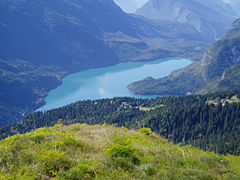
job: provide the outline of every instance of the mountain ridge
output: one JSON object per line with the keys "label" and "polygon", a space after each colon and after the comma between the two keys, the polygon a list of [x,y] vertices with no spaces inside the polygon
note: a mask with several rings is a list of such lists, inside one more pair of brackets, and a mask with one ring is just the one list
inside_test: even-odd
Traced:
{"label": "mountain ridge", "polygon": [[151,19],[163,19],[167,20],[180,22],[185,23],[191,25],[196,29],[203,34],[212,41],[214,41],[222,37],[227,28],[230,26],[232,21],[238,17],[236,13],[232,9],[229,5],[219,0],[208,1],[192,0],[150,0],[144,5],[136,11],[136,14],[141,15],[147,17]]}
{"label": "mountain ridge", "polygon": [[[185,95],[188,93],[194,93],[209,92],[203,88],[207,88],[210,92],[214,92],[223,89],[227,90],[231,88],[238,89],[240,88],[240,83],[238,83],[236,77],[228,70],[231,70],[231,66],[235,66],[235,65],[240,63],[240,53],[239,46],[240,28],[239,19],[233,23],[232,29],[229,30],[222,39],[218,41],[209,47],[202,57],[201,61],[195,63],[183,69],[173,72],[171,75],[161,79],[144,80],[132,83],[128,87],[131,91],[137,94],[141,94],[170,95]],[[234,83],[235,85],[229,88],[226,83],[221,84],[221,80],[224,75],[225,71],[228,72],[228,75],[232,74],[233,79],[228,76],[229,84]],[[212,88],[208,88],[209,84],[215,84],[216,89]],[[237,71],[233,67],[232,70]],[[230,82],[235,81],[237,82]],[[222,85],[222,87],[219,86]]]}
{"label": "mountain ridge", "polygon": [[[76,0],[60,1],[54,0],[50,1],[32,0],[27,1],[23,0],[0,1],[0,8],[1,12],[0,17],[0,58],[4,65],[0,69],[0,83],[5,85],[0,87],[0,94],[4,95],[0,101],[7,102],[0,105],[5,115],[1,121],[7,122],[7,117],[14,117],[22,118],[25,113],[33,111],[38,108],[44,103],[44,99],[49,91],[61,83],[62,77],[70,73],[89,69],[111,65],[126,61],[132,61],[149,60],[171,56],[194,56],[194,54],[201,54],[208,43],[194,28],[178,23],[170,23],[164,21],[163,25],[137,16],[124,13],[112,0],[99,0],[95,1],[84,0],[80,1]],[[12,106],[10,102],[19,99],[27,99],[28,104],[23,102],[21,106]],[[41,83],[46,79],[47,75],[51,80],[53,85]],[[8,116],[5,106],[8,108],[13,116]],[[30,69],[24,68],[25,64]],[[13,70],[16,66],[18,71]],[[22,93],[23,90],[29,93]],[[175,28],[177,31],[170,30]],[[187,33],[183,33],[186,29]]]}

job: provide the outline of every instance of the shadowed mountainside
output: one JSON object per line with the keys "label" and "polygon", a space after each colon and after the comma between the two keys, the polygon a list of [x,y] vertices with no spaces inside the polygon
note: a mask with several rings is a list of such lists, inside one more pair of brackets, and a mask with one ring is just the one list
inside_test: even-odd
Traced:
{"label": "shadowed mountainside", "polygon": [[62,77],[72,72],[115,64],[125,61],[130,61],[149,60],[171,56],[193,57],[195,54],[200,55],[207,44],[205,39],[193,28],[180,23],[175,23],[164,21],[156,22],[132,15],[125,14],[112,0],[61,0],[63,1],[55,0],[48,1],[36,0],[0,0],[0,57],[1,61],[0,72],[0,107],[4,118],[0,117],[0,120],[6,122],[13,117],[21,117],[28,112],[32,111],[44,104],[43,98],[46,96],[49,90],[54,88],[61,83]]}
{"label": "shadowed mountainside", "polygon": [[150,77],[144,80],[133,83],[128,86],[131,91],[137,94],[174,95],[185,95],[189,93],[205,93],[231,89],[240,89],[240,82],[238,76],[239,72],[240,56],[240,21],[238,18],[233,24],[232,29],[228,31],[222,39],[218,41],[208,48],[209,49],[205,52],[201,61],[195,63],[183,69],[175,71],[171,75],[164,78],[159,79],[155,79]]}

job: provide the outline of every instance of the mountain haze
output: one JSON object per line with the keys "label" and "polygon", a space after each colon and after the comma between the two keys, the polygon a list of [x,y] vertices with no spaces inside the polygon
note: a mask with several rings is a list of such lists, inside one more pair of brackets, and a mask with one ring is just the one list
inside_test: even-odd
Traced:
{"label": "mountain haze", "polygon": [[234,11],[238,14],[239,17],[240,13],[240,1],[238,0],[222,0],[225,2],[229,4],[230,4],[230,5]]}
{"label": "mountain haze", "polygon": [[237,17],[237,15],[232,9],[229,4],[223,2],[219,0],[210,0],[212,1],[206,0],[150,0],[150,1],[137,10],[136,9],[136,14],[141,15],[147,17],[151,19],[162,19],[180,22],[185,23],[191,25],[200,32],[204,34],[205,37],[212,41],[216,40],[222,36],[226,30]]}
{"label": "mountain haze", "polygon": [[123,9],[123,11],[127,12],[128,13],[134,13],[136,10],[137,9],[139,8],[147,2],[149,0],[114,0],[115,3]]}
{"label": "mountain haze", "polygon": [[[116,55],[113,51],[120,51],[118,46],[109,45],[110,41],[114,43],[123,43],[129,46],[146,52],[155,50],[156,58],[164,47],[159,46],[154,49],[149,48],[149,45],[142,39],[155,38],[163,38],[167,39],[172,38],[178,39],[185,38],[188,40],[203,41],[197,32],[187,26],[175,23],[169,23],[169,28],[160,22],[158,24],[147,20],[126,14],[111,0],[103,0],[91,1],[87,0],[77,1],[78,0],[62,1],[52,0],[51,2],[38,0],[31,0],[27,1],[21,0],[0,1],[1,17],[1,23],[0,27],[1,35],[0,58],[8,60],[22,59],[36,64],[40,64],[64,66],[66,69],[73,70],[83,69],[83,66],[90,67],[115,63],[123,60]],[[170,27],[179,30],[175,32],[169,32]],[[122,42],[117,38],[123,38]],[[184,33],[180,32],[187,31]]]}
{"label": "mountain haze", "polygon": [[[240,20],[239,16],[240,0],[0,0],[0,180],[171,180],[240,180]],[[151,76],[144,78],[148,71],[153,77],[164,77],[156,79]],[[145,79],[125,85],[140,77]],[[114,97],[124,93],[126,97]],[[186,67],[171,72],[178,67]],[[133,13],[138,8],[137,12]]]}
{"label": "mountain haze", "polygon": [[161,79],[147,78],[141,81],[133,83],[128,86],[131,91],[138,94],[178,95],[184,95],[190,93],[204,93],[213,92],[221,90],[232,89],[240,89],[240,82],[238,76],[239,72],[240,56],[240,20],[238,19],[233,23],[232,28],[225,35],[222,39],[218,41],[208,48],[209,49],[205,52],[201,61],[195,63],[183,69],[174,72],[169,76]]}
{"label": "mountain haze", "polygon": [[49,91],[60,84],[63,77],[70,73],[83,70],[115,64],[125,61],[132,61],[149,60],[172,56],[192,57],[201,54],[205,48],[207,43],[200,33],[190,26],[180,23],[176,23],[165,21],[153,21],[133,15],[126,14],[111,0],[53,0],[49,1],[35,0],[0,0],[0,77],[0,110],[2,113],[1,121],[8,122],[11,118],[11,122],[23,116],[44,104],[44,99]]}

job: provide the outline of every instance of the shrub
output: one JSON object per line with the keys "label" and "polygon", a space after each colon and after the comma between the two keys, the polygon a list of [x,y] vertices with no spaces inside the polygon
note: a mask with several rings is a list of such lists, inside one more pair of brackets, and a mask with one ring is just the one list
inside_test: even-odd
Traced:
{"label": "shrub", "polygon": [[71,168],[68,172],[64,172],[63,170],[62,174],[60,171],[59,176],[62,177],[64,179],[78,180],[79,179],[90,180],[95,178],[97,174],[98,170],[97,171],[98,165],[98,163],[90,160],[84,159],[84,160],[79,161],[77,166]]}
{"label": "shrub", "polygon": [[67,170],[71,168],[74,163],[64,152],[60,152],[51,150],[46,150],[48,151],[42,151],[38,157],[37,158],[37,163],[39,163],[39,169],[41,172],[42,173],[50,177],[55,177],[61,169],[62,170]]}
{"label": "shrub", "polygon": [[38,136],[31,137],[31,140],[38,144],[39,144],[45,141],[45,136],[41,135],[36,135]]}
{"label": "shrub", "polygon": [[146,175],[151,176],[156,175],[157,171],[155,168],[151,167],[147,167],[145,170]]}
{"label": "shrub", "polygon": [[130,170],[133,169],[134,165],[140,165],[141,161],[141,157],[143,154],[140,150],[132,146],[131,143],[130,139],[128,139],[124,137],[117,137],[114,139],[114,143],[108,146],[107,146],[105,155],[110,158],[113,162],[112,161],[112,165],[121,167],[122,168],[126,170]]}
{"label": "shrub", "polygon": [[152,135],[152,132],[150,128],[142,128],[138,130],[140,132],[145,135],[149,136]]}
{"label": "shrub", "polygon": [[83,151],[87,150],[88,148],[88,147],[84,142],[77,140],[73,139],[75,138],[69,137],[64,137],[66,138],[62,138],[62,145],[64,149],[68,148],[73,150],[80,149]]}

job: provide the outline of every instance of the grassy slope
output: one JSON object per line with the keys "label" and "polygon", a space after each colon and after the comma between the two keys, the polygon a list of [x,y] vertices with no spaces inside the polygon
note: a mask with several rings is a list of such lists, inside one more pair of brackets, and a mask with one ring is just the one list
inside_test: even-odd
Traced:
{"label": "grassy slope", "polygon": [[125,128],[118,128],[111,126],[91,126],[77,124],[69,126],[58,125],[48,128],[42,128],[23,135],[16,135],[0,141],[0,179],[27,179],[105,179],[205,179],[240,179],[240,157],[234,156],[225,156],[203,151],[187,146],[181,147],[170,143],[165,139],[153,133],[148,129],[141,129],[137,131],[132,131]]}

